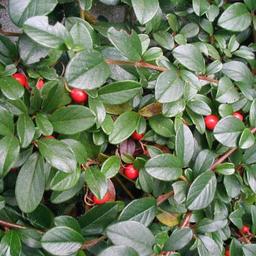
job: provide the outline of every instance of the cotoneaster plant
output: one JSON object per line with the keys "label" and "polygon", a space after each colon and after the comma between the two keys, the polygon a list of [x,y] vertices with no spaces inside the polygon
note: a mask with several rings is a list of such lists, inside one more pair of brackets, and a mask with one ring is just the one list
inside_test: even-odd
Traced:
{"label": "cotoneaster plant", "polygon": [[[61,0],[8,0],[8,15],[21,32],[12,32],[1,29],[0,42],[0,256],[7,256],[94,256],[158,256],[162,255],[191,256],[256,256],[256,145],[255,141],[256,123],[256,71],[255,52],[256,0],[237,1],[223,0]],[[119,8],[125,12],[122,23],[109,23],[104,15],[94,16],[94,4],[101,4],[106,11]]]}

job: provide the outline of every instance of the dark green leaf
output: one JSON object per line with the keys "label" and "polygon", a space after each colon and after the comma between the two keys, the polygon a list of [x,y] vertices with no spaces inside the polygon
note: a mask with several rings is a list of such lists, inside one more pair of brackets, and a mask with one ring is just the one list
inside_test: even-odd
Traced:
{"label": "dark green leaf", "polygon": [[46,251],[55,255],[64,256],[66,256],[74,253],[78,251],[83,243],[84,239],[81,234],[74,230],[68,227],[60,226],[61,227],[56,227],[52,229],[51,229],[44,234],[41,241],[42,242],[42,246]]}
{"label": "dark green leaf", "polygon": [[100,253],[99,256],[121,256],[119,255],[126,256],[139,256],[137,252],[135,250],[130,247],[126,246],[111,246]]}
{"label": "dark green leaf", "polygon": [[206,171],[200,175],[194,180],[189,189],[187,197],[187,205],[190,210],[197,210],[206,208],[213,200],[214,198],[217,185],[217,182],[216,177],[214,173],[210,171]]}
{"label": "dark green leaf", "polygon": [[169,138],[175,135],[174,133],[174,129],[172,120],[161,115],[157,115],[159,116],[155,116],[149,119],[149,124],[154,131],[155,132],[160,135],[164,137],[165,137]]}
{"label": "dark green leaf", "polygon": [[46,135],[51,135],[53,132],[53,127],[47,116],[43,114],[39,113],[36,116],[36,124],[38,128],[39,128],[43,135],[48,136]]}
{"label": "dark green leaf", "polygon": [[42,139],[38,141],[38,144],[39,150],[42,155],[50,165],[64,172],[72,172],[76,170],[76,166],[77,162],[76,161],[75,156],[71,149],[64,143],[55,139],[49,139],[45,138],[47,139]]}
{"label": "dark green leaf", "polygon": [[111,178],[113,177],[119,172],[120,168],[120,164],[121,164],[120,160],[118,156],[112,155],[114,156],[110,156],[103,164],[101,168],[101,172],[105,175],[106,178]]}
{"label": "dark green leaf", "polygon": [[145,168],[146,172],[153,177],[160,180],[167,181],[175,180],[180,176],[182,175],[182,163],[180,159],[173,155],[169,154],[162,154],[154,157],[147,161]]}
{"label": "dark green leaf", "polygon": [[107,228],[106,233],[108,237],[112,242],[113,244],[118,245],[123,245],[131,247],[136,250],[139,254],[139,255],[144,256],[150,255],[153,253],[152,248],[153,245],[155,241],[155,239],[151,231],[141,224],[137,222],[131,221],[123,221],[125,222],[120,222],[112,225]]}
{"label": "dark green leaf", "polygon": [[20,239],[20,235],[19,235],[18,231],[14,230],[9,230],[3,237],[1,240],[0,245],[0,249],[1,255],[6,256],[19,256],[21,252],[21,247],[22,247]]}
{"label": "dark green leaf", "polygon": [[42,199],[45,187],[44,163],[42,158],[36,153],[35,153],[29,157],[22,167],[18,175],[16,183],[15,192],[17,202],[19,207],[22,211],[27,213],[35,210],[40,203]]}
{"label": "dark green leaf", "polygon": [[7,111],[4,107],[0,106],[0,121],[1,119],[0,126],[0,135],[8,135],[13,134],[14,130],[14,125],[13,118],[12,114]]}
{"label": "dark green leaf", "polygon": [[0,88],[5,97],[6,97],[11,100],[15,100],[20,98],[22,97],[24,93],[24,89],[22,85],[13,78],[11,77],[1,77],[0,80]]}

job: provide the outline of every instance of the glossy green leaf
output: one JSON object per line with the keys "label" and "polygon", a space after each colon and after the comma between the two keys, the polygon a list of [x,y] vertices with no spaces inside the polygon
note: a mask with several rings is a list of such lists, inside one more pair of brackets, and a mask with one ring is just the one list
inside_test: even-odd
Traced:
{"label": "glossy green leaf", "polygon": [[76,170],[76,166],[77,162],[76,161],[75,156],[71,149],[64,143],[55,139],[49,139],[45,138],[47,139],[42,139],[38,141],[38,144],[39,150],[41,154],[46,160],[50,165],[64,172],[73,172]]}
{"label": "glossy green leaf", "polygon": [[81,246],[84,241],[84,239],[81,234],[71,228],[62,226],[63,227],[56,227],[51,229],[44,234],[41,241],[42,245],[43,248],[48,252],[56,255],[63,256],[67,256],[76,252],[79,250]]}
{"label": "glossy green leaf", "polygon": [[232,116],[227,116],[219,121],[216,126],[214,130],[214,137],[221,143],[226,146],[230,147],[234,147],[237,145],[238,139],[242,132],[245,127],[244,126],[243,122],[237,118],[236,118]]}
{"label": "glossy green leaf", "polygon": [[217,182],[216,177],[214,173],[210,171],[206,171],[200,175],[194,180],[189,189],[187,197],[187,203],[186,201],[187,207],[191,210],[198,210],[206,208],[213,200],[214,198],[217,185]]}
{"label": "glossy green leaf", "polygon": [[24,89],[22,85],[13,78],[11,77],[1,77],[0,80],[0,88],[5,97],[6,97],[11,100],[15,100],[20,98],[22,97],[24,93]]}
{"label": "glossy green leaf", "polygon": [[170,137],[174,136],[174,129],[172,120],[161,115],[157,115],[149,119],[149,124],[153,131],[160,135],[164,137],[170,138]]}
{"label": "glossy green leaf", "polygon": [[18,256],[21,254],[21,250],[22,244],[21,245],[20,235],[17,230],[8,230],[2,238],[0,244],[0,251],[3,256]]}
{"label": "glossy green leaf", "polygon": [[180,159],[173,155],[169,154],[160,154],[148,160],[145,166],[145,169],[148,174],[157,179],[165,181],[169,181],[178,179],[178,177],[182,175],[182,162]]}
{"label": "glossy green leaf", "polygon": [[46,135],[51,135],[53,132],[53,127],[47,116],[43,114],[39,113],[36,116],[36,124],[38,128],[39,128],[43,135],[48,136]]}
{"label": "glossy green leaf", "polygon": [[3,136],[12,134],[14,131],[14,123],[12,114],[5,109],[4,107],[0,106],[0,121],[1,119],[0,126],[0,135],[4,135]]}
{"label": "glossy green leaf", "polygon": [[185,44],[187,45],[183,45],[176,47],[173,51],[173,56],[184,66],[190,70],[197,72],[205,72],[205,62],[203,56],[200,51],[197,47],[191,44]]}
{"label": "glossy green leaf", "polygon": [[106,178],[111,178],[113,177],[119,172],[121,164],[120,160],[118,156],[112,155],[114,156],[110,156],[103,164],[101,168],[101,172],[105,175]]}
{"label": "glossy green leaf", "polygon": [[249,148],[254,145],[255,141],[255,138],[253,134],[252,134],[250,129],[249,128],[245,128],[243,131],[239,140],[239,147],[243,149]]}
{"label": "glossy green leaf", "polygon": [[18,175],[16,183],[15,192],[17,202],[19,207],[22,211],[26,213],[31,212],[37,208],[41,201],[44,193],[45,186],[44,163],[43,159],[36,153],[33,153],[24,164],[21,169]]}
{"label": "glossy green leaf", "polygon": [[136,130],[139,119],[139,115],[135,112],[125,112],[119,116],[114,123],[114,126],[112,131],[109,137],[109,142],[113,144],[118,144],[126,139],[131,136],[132,133]]}
{"label": "glossy green leaf", "polygon": [[91,90],[99,87],[104,84],[106,80],[110,75],[110,71],[108,66],[105,62],[101,53],[95,50],[87,50],[79,53],[74,56],[69,63],[66,68],[65,77],[69,85],[76,88],[85,89]]}
{"label": "glossy green leaf", "polygon": [[153,253],[152,248],[153,245],[155,241],[155,239],[151,231],[141,224],[137,222],[131,221],[123,221],[125,222],[120,222],[112,225],[108,227],[106,231],[107,237],[111,240],[114,245],[122,245],[131,247],[137,251],[141,256],[151,255]]}
{"label": "glossy green leaf", "polygon": [[66,134],[74,134],[88,129],[95,124],[95,117],[91,111],[91,110],[84,106],[74,105],[72,106],[64,107],[57,110],[48,118],[51,122],[55,131],[59,133]]}
{"label": "glossy green leaf", "polygon": [[126,81],[122,81],[109,84],[99,89],[99,94],[100,98],[104,103],[111,104],[121,104],[126,102],[138,95],[141,90],[141,84],[137,82],[128,80]]}
{"label": "glossy green leaf", "polygon": [[99,256],[118,256],[122,255],[123,256],[139,256],[138,254],[135,250],[128,246],[111,246],[100,253]]}

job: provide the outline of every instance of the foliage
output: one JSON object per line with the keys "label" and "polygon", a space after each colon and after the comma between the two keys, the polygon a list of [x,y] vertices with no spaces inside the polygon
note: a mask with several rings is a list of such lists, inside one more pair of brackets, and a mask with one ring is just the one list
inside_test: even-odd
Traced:
{"label": "foliage", "polygon": [[[20,28],[20,34],[1,30],[0,44],[0,252],[1,256],[36,255],[81,256],[85,255],[116,256],[182,255],[201,256],[215,255],[248,256],[256,255],[256,145],[255,141],[256,123],[256,63],[255,59],[256,43],[256,0],[232,1],[210,0],[100,0],[106,7],[121,6],[126,12],[124,23],[111,23],[101,17],[97,19],[90,12],[96,1],[90,0],[9,0],[9,14],[14,24]],[[210,114],[218,116],[210,126],[204,118]]]}

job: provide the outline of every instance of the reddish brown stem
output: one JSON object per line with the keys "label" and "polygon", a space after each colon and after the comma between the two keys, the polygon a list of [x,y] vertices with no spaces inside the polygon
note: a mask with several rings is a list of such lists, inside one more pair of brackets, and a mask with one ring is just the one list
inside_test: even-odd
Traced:
{"label": "reddish brown stem", "polygon": [[162,195],[158,196],[157,200],[157,204],[158,206],[167,200],[175,194],[173,193],[175,192],[171,191],[169,192],[168,192]]}
{"label": "reddish brown stem", "polygon": [[6,221],[0,220],[0,226],[3,226],[5,229],[6,227],[9,228],[24,229],[26,229],[26,227],[18,224],[12,223]]}
{"label": "reddish brown stem", "polygon": [[0,34],[7,36],[12,36],[17,37],[21,35],[22,35],[22,33],[16,32],[5,31],[0,28]]}
{"label": "reddish brown stem", "polygon": [[180,227],[183,228],[187,227],[188,225],[189,227],[190,220],[192,216],[192,212],[187,212],[183,221]]}
{"label": "reddish brown stem", "polygon": [[96,239],[85,241],[81,248],[81,249],[85,250],[90,248],[94,246],[98,243],[105,240],[107,238],[104,236],[102,236]]}
{"label": "reddish brown stem", "polygon": [[[139,61],[135,62],[131,61],[115,60],[111,59],[107,59],[104,61],[108,64],[113,65],[129,65],[140,68],[148,68],[153,70],[157,70],[158,71],[163,72],[168,70],[168,68],[151,64],[143,61]],[[218,80],[207,77],[208,76],[203,76],[199,75],[198,78],[200,80],[207,81],[211,83],[218,83]]]}

